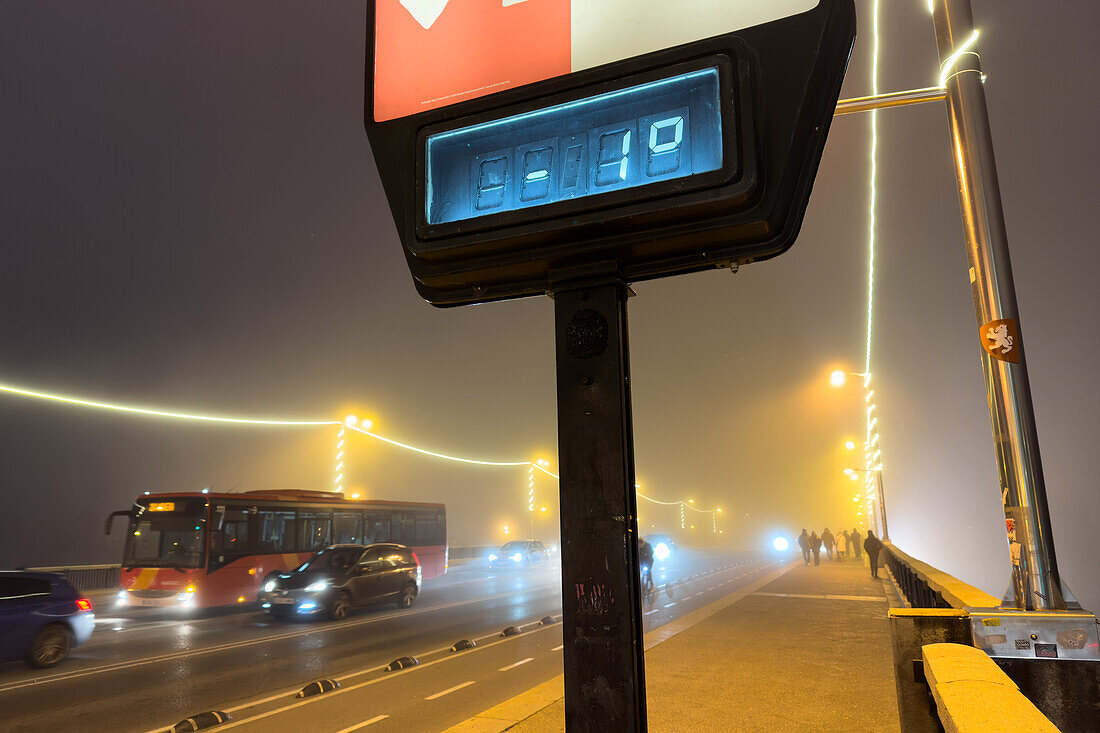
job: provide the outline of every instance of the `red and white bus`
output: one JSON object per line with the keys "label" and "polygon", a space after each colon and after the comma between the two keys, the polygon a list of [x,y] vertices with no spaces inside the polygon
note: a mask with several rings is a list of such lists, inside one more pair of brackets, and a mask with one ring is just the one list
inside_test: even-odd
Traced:
{"label": "red and white bus", "polygon": [[264,578],[271,573],[296,568],[317,551],[333,544],[391,542],[407,545],[417,554],[425,580],[442,575],[447,571],[446,513],[444,504],[349,499],[333,492],[296,490],[260,490],[237,493],[157,493],[138,496],[131,509],[114,512],[107,518],[107,533],[115,516],[127,516],[129,521],[120,580],[119,605],[133,606],[196,608],[255,602]]}

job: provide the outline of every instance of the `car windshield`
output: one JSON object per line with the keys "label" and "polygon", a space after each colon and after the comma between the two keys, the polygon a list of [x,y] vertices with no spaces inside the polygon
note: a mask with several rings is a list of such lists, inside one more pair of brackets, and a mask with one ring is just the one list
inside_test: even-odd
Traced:
{"label": "car windshield", "polygon": [[320,551],[297,569],[300,572],[345,569],[352,566],[363,552],[362,548],[331,548]]}
{"label": "car windshield", "polygon": [[523,551],[525,548],[525,543],[518,541],[507,542],[500,550],[505,553],[511,553]]}
{"label": "car windshield", "polygon": [[206,506],[204,500],[174,498],[170,501],[162,501],[155,498],[144,498],[136,503],[130,522],[123,562],[125,567],[162,567],[195,568],[204,566],[204,521]]}

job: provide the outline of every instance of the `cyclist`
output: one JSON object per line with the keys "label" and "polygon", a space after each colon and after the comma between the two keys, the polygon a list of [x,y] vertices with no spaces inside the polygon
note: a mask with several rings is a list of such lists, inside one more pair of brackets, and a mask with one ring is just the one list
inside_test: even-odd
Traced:
{"label": "cyclist", "polygon": [[652,548],[645,538],[639,538],[639,561],[641,566],[642,580],[642,589],[644,594],[653,588],[652,567],[654,559]]}

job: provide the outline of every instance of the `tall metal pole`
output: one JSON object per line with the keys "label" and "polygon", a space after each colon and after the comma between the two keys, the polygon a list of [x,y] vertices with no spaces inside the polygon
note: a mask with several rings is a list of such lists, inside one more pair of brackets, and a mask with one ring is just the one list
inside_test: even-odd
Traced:
{"label": "tall metal pole", "polygon": [[555,292],[562,582],[566,726],[568,731],[638,733],[647,730],[635,482],[625,284],[603,282],[588,288]]}
{"label": "tall metal pole", "polygon": [[876,470],[878,497],[881,518],[882,532],[881,540],[885,541],[890,541],[889,537],[883,485],[882,470]]}
{"label": "tall metal pole", "polygon": [[969,51],[953,58],[971,36],[974,27],[970,0],[934,0],[934,25],[942,71],[946,76],[947,104],[959,193],[984,371],[1012,565],[1012,595],[1016,609],[1065,610],[1057,564],[1026,365],[991,134],[978,55]]}

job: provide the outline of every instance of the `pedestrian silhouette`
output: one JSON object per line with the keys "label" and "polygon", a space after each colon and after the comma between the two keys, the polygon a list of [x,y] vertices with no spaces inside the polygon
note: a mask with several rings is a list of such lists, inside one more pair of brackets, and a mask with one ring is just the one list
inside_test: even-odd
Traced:
{"label": "pedestrian silhouette", "polygon": [[878,578],[878,559],[880,551],[883,546],[880,540],[869,529],[868,536],[864,542],[864,548],[867,553],[870,565],[871,575],[872,578]]}
{"label": "pedestrian silhouette", "polygon": [[821,538],[817,535],[816,531],[813,531],[809,539],[810,547],[814,560],[814,566],[820,566],[820,552],[822,544]]}
{"label": "pedestrian silhouette", "polygon": [[806,529],[804,527],[801,533],[797,539],[797,541],[801,549],[804,560],[806,565],[809,565],[810,561],[810,539]]}
{"label": "pedestrian silhouette", "polygon": [[826,526],[821,536],[821,539],[825,549],[828,559],[833,560],[833,551],[835,544],[835,537]]}

